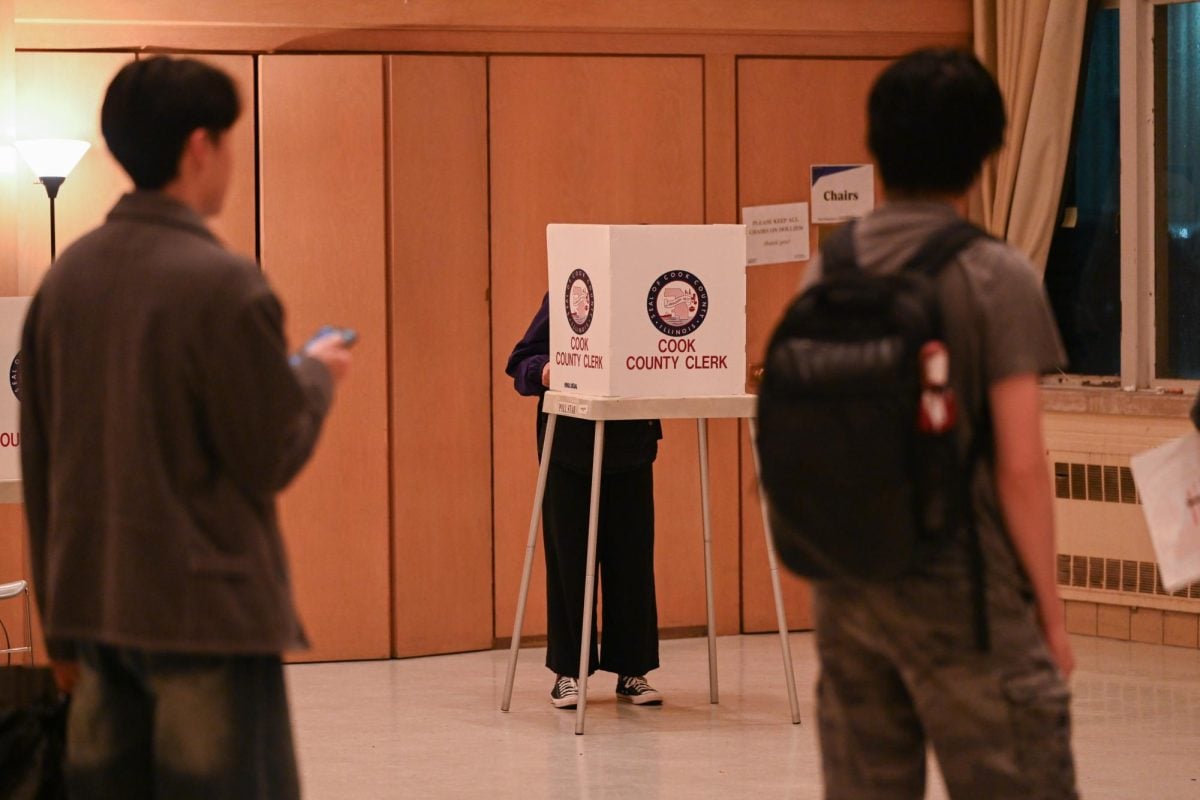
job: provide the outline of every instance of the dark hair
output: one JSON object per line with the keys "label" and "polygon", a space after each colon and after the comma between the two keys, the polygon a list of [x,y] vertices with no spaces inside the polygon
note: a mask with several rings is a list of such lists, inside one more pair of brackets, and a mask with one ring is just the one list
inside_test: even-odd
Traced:
{"label": "dark hair", "polygon": [[121,69],[108,87],[101,112],[101,128],[109,149],[139,189],[160,189],[176,177],[185,142],[196,129],[205,129],[216,139],[233,125],[240,113],[240,102],[236,88],[228,75],[218,69],[193,59],[157,56],[132,62]]}
{"label": "dark hair", "polygon": [[969,187],[981,169],[984,160],[1001,146],[1006,120],[1002,97],[996,82],[973,54],[959,49],[931,48],[915,51],[892,64],[877,78],[868,100],[868,145],[878,164],[884,185],[891,189],[961,193]]}

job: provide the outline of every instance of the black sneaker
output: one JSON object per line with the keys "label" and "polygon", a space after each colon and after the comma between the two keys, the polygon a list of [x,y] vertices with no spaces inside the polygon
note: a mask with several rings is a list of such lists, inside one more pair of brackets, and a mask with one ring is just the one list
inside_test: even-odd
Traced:
{"label": "black sneaker", "polygon": [[550,695],[552,704],[557,708],[568,709],[576,708],[578,697],[578,688],[576,679],[570,676],[558,675]]}
{"label": "black sneaker", "polygon": [[616,688],[616,695],[618,700],[638,705],[661,705],[664,697],[648,683],[644,676],[619,676]]}

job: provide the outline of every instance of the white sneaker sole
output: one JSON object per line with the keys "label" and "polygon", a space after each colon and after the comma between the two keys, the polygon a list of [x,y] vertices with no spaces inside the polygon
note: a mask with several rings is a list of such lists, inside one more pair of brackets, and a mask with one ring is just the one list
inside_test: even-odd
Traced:
{"label": "white sneaker sole", "polygon": [[550,702],[555,707],[561,709],[575,709],[577,706],[577,696],[575,697],[551,698]]}
{"label": "white sneaker sole", "polygon": [[636,705],[662,705],[663,701],[661,694],[656,693],[654,694],[632,695],[617,694],[618,701],[629,703]]}

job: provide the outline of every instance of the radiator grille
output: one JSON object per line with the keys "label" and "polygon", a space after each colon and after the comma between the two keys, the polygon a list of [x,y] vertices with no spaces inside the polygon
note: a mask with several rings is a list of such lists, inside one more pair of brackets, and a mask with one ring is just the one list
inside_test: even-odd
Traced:
{"label": "radiator grille", "polygon": [[1118,559],[1105,559],[1104,564],[1104,583],[1103,588],[1110,591],[1120,591],[1122,586],[1121,563]]}
{"label": "radiator grille", "polygon": [[1059,554],[1057,562],[1057,583],[1062,586],[1165,596],[1193,599],[1200,599],[1200,580],[1171,593],[1165,591],[1156,563],[1066,554]]}
{"label": "radiator grille", "polygon": [[1131,470],[1127,468],[1118,468],[1120,492],[1120,502],[1127,503],[1138,503],[1136,489]]}
{"label": "radiator grille", "polygon": [[1054,462],[1055,493],[1057,498],[1106,502],[1135,504],[1140,503],[1130,468],[1124,466]]}

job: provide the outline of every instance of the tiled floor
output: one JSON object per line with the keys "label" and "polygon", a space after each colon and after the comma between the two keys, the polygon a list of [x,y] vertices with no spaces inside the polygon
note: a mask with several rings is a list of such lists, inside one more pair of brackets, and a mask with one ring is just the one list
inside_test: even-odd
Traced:
{"label": "tiled floor", "polygon": [[[613,700],[613,676],[600,672],[591,680],[586,735],[574,736],[574,712],[553,709],[547,700],[552,677],[543,667],[544,649],[522,650],[511,712],[501,712],[507,650],[407,660],[291,666],[288,672],[306,798],[607,798],[820,798],[821,790],[811,694],[816,668],[811,634],[792,634],[803,723],[790,724],[778,636],[721,637],[718,641],[721,703],[708,704],[706,645],[702,638],[662,643],[662,668],[650,676],[668,700],[662,708],[636,708]],[[1074,641],[1080,667],[1073,681],[1076,754],[1082,792],[1087,800],[1200,799],[1200,651],[1077,637]],[[945,798],[934,770],[928,797]]]}

